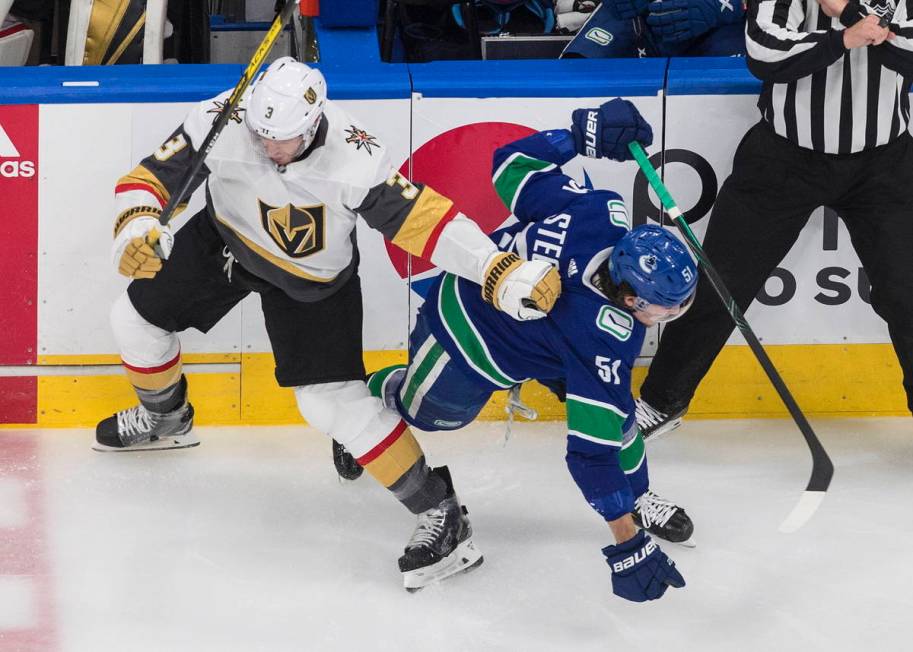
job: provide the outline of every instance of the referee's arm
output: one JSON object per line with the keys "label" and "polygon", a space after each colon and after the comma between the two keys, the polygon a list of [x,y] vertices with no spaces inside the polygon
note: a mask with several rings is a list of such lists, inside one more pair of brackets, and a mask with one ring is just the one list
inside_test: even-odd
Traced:
{"label": "referee's arm", "polygon": [[749,71],[760,80],[777,83],[792,82],[825,69],[842,56],[847,51],[844,44],[842,31],[831,28],[809,32],[800,30],[806,19],[807,2],[815,4],[815,0],[750,0],[748,16],[746,22],[746,41]]}

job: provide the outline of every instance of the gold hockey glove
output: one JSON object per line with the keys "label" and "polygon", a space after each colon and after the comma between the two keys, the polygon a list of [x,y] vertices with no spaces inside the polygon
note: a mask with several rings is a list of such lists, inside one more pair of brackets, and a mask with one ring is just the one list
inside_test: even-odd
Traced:
{"label": "gold hockey glove", "polygon": [[561,293],[561,281],[557,269],[546,261],[524,261],[513,253],[497,252],[486,263],[482,292],[483,299],[517,320],[530,320],[545,317],[554,305]]}
{"label": "gold hockey glove", "polygon": [[173,246],[174,235],[169,228],[160,224],[156,216],[145,214],[127,221],[118,219],[119,231],[116,233],[112,251],[112,259],[120,274],[132,278],[153,278],[162,267],[162,262],[170,253]]}

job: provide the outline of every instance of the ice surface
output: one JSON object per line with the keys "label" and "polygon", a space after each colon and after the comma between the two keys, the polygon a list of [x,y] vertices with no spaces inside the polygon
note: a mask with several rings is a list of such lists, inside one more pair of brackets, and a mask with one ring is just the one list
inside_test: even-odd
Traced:
{"label": "ice surface", "polygon": [[191,450],[106,455],[88,450],[93,436],[88,430],[0,431],[0,494],[6,502],[0,537],[0,651],[53,652],[241,652],[418,650],[633,651],[909,650],[913,604],[913,421],[898,419],[814,420],[813,424],[837,466],[832,488],[814,518],[796,534],[784,535],[776,530],[806,485],[811,461],[800,434],[790,421],[691,421],[648,448],[653,490],[685,506],[696,524],[697,549],[665,544],[689,584],[654,603],[633,604],[614,597],[600,548],[611,542],[609,530],[583,500],[564,466],[564,436],[561,423],[517,424],[505,448],[502,423],[481,423],[456,433],[418,434],[432,464],[449,464],[486,561],[478,570],[410,595],[402,589],[396,562],[415,520],[367,476],[343,486],[333,471],[328,439],[307,428],[198,428],[203,445]]}

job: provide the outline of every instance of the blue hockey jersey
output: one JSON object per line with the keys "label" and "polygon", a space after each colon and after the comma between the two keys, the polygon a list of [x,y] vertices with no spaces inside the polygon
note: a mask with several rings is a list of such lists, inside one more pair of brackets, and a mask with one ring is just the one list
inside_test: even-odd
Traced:
{"label": "blue hockey jersey", "polygon": [[464,365],[492,390],[506,388],[530,378],[564,379],[567,387],[568,467],[590,504],[609,521],[632,511],[634,498],[647,487],[630,487],[629,476],[645,465],[643,443],[636,431],[631,383],[632,368],[642,346],[646,328],[628,311],[610,302],[589,280],[611,252],[613,245],[630,229],[623,198],[613,191],[585,189],[563,173],[560,167],[575,155],[569,131],[560,130],[534,134],[495,151],[493,180],[497,192],[519,222],[491,235],[502,249],[514,251],[525,259],[546,259],[558,266],[562,279],[562,294],[547,318],[520,323],[482,301],[478,285],[445,273],[431,288],[422,312],[434,335],[455,362]]}

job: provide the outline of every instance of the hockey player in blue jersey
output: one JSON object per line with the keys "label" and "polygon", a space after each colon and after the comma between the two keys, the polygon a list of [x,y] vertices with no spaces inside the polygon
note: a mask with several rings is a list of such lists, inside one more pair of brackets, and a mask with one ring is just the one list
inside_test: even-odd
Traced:
{"label": "hockey player in blue jersey", "polygon": [[[567,467],[589,504],[607,521],[617,543],[604,547],[615,594],[635,602],[660,598],[668,586],[683,587],[685,582],[673,563],[652,540],[648,530],[672,540],[688,540],[693,527],[683,510],[649,492],[645,448],[635,422],[631,374],[648,326],[678,317],[690,306],[697,279],[697,268],[683,245],[666,230],[654,225],[631,229],[622,197],[613,191],[582,188],[560,168],[578,154],[622,160],[631,158],[626,145],[634,140],[647,144],[653,140],[650,128],[631,103],[617,98],[599,108],[574,110],[572,129],[540,132],[500,148],[494,153],[493,180],[497,193],[517,218],[517,223],[491,234],[498,246],[522,259],[550,260],[559,270],[564,290],[547,319],[517,323],[486,304],[477,286],[446,272],[432,285],[410,338],[410,366],[391,366],[372,375],[368,387],[413,426],[426,431],[458,429],[474,420],[494,391],[508,389],[531,378],[560,380],[567,389]],[[455,512],[428,526],[429,537],[470,528],[465,513]]]}

